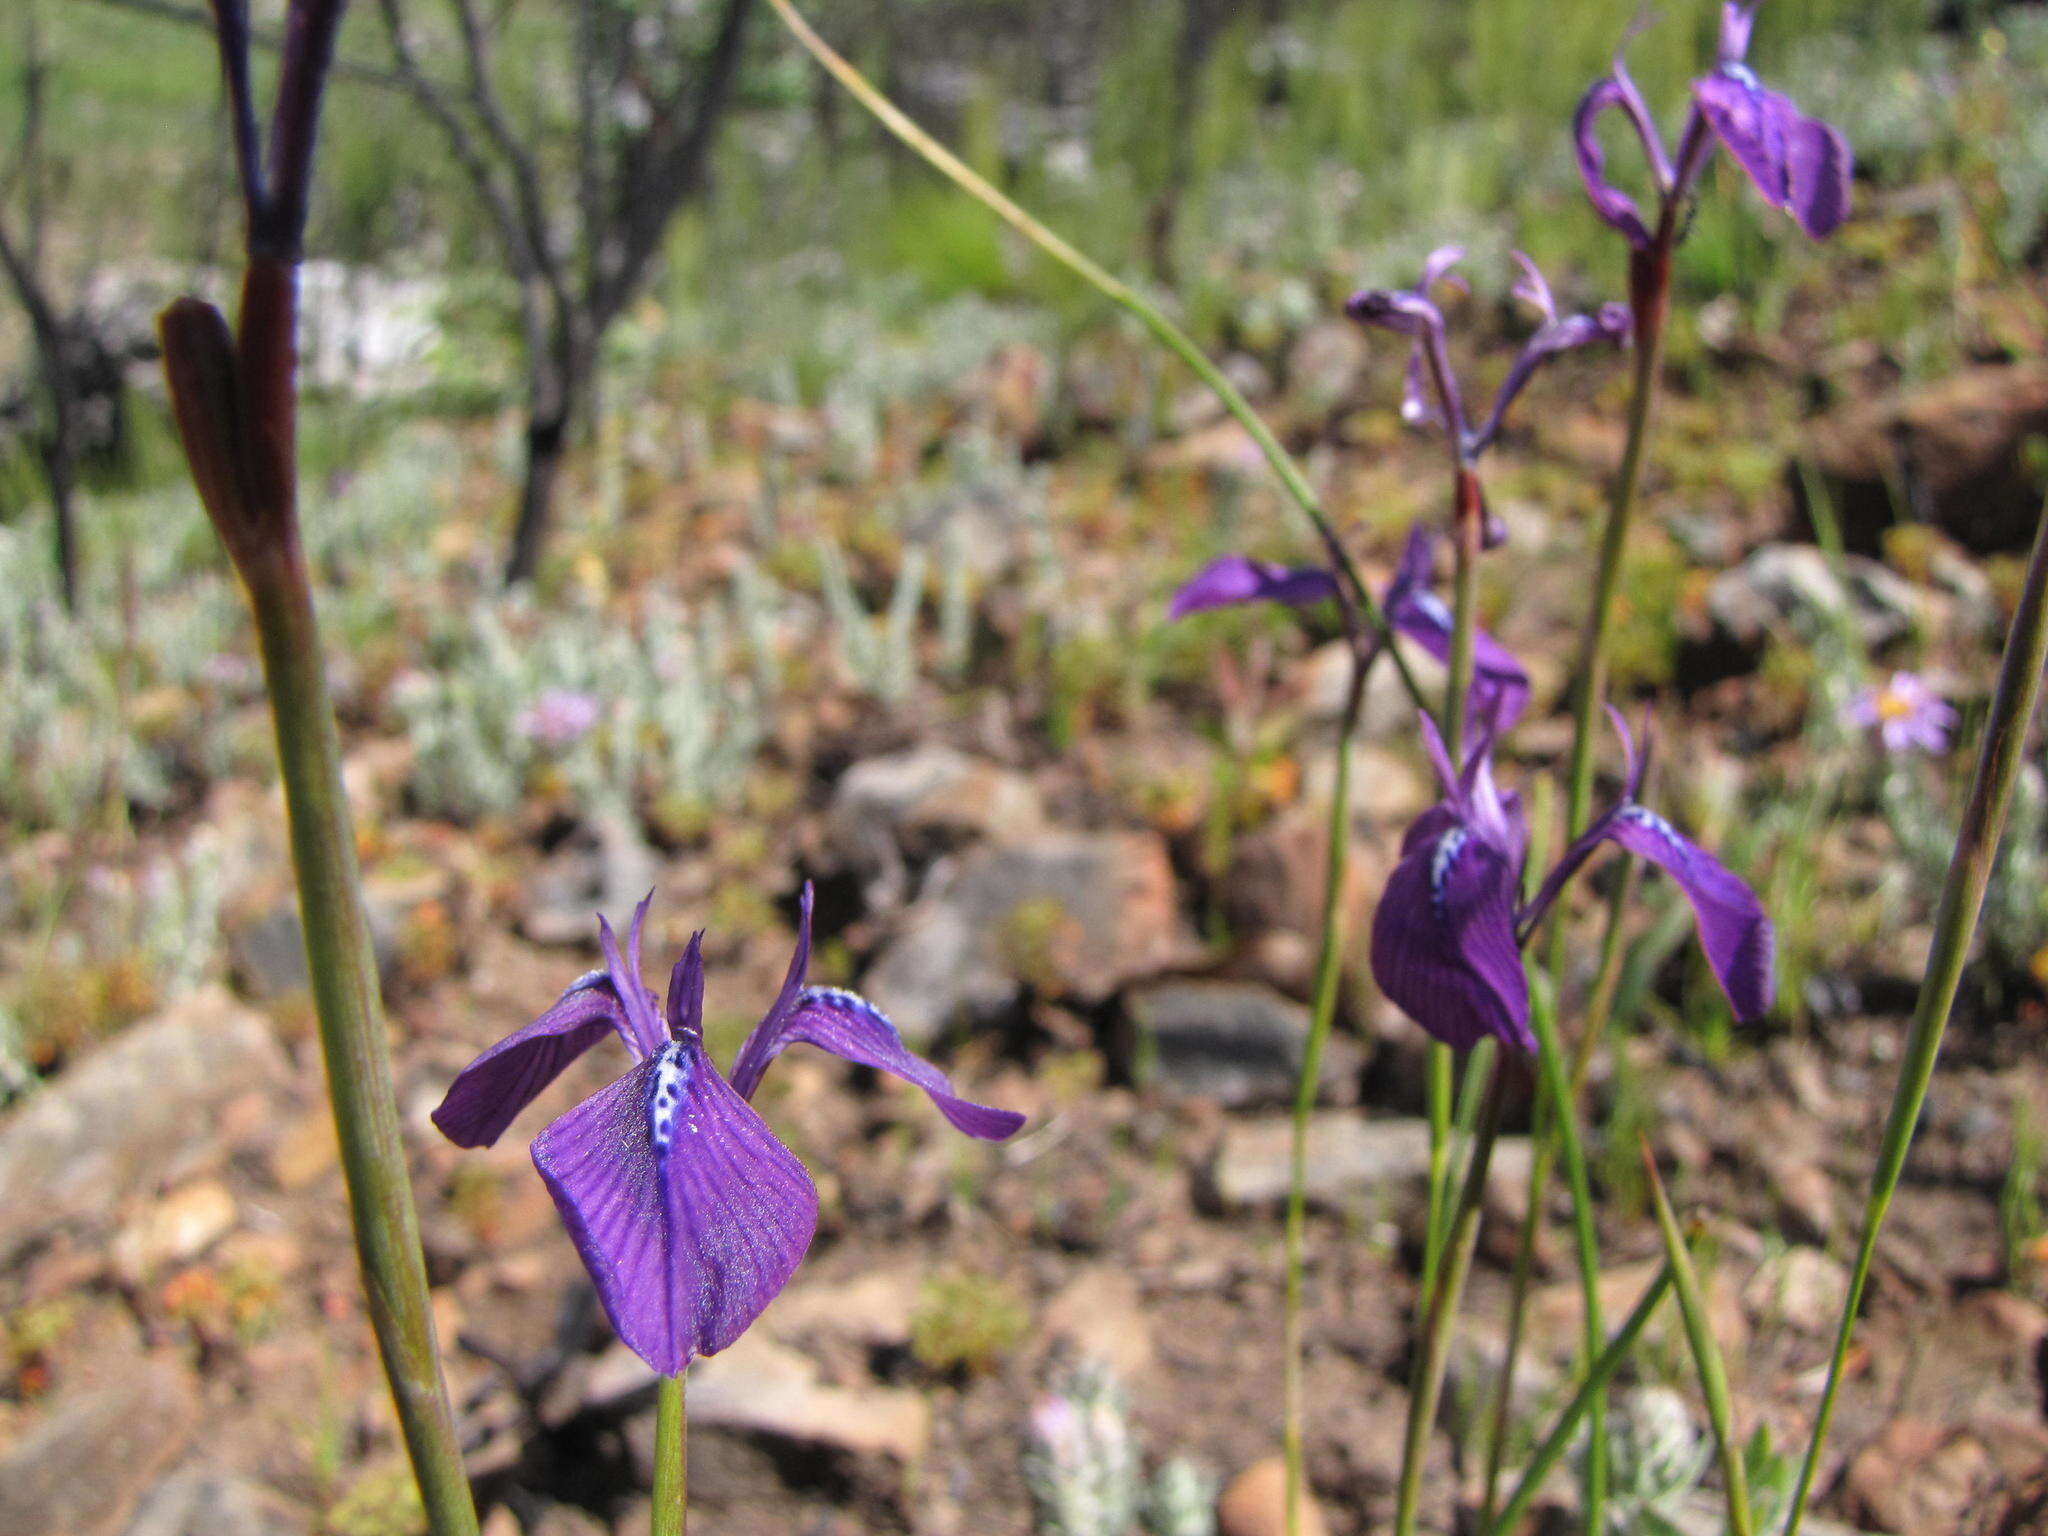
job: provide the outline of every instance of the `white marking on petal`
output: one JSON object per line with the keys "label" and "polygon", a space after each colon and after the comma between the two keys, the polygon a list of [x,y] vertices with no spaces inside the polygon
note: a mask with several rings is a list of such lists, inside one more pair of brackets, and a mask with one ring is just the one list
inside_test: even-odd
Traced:
{"label": "white marking on petal", "polygon": [[[673,1041],[663,1047],[655,1059],[647,1107],[651,1139],[657,1151],[666,1151],[673,1139],[678,1116],[690,1079],[692,1068],[683,1043]],[[689,1128],[694,1135],[696,1127],[692,1124]]]}
{"label": "white marking on petal", "polygon": [[1425,588],[1418,588],[1412,594],[1412,600],[1432,625],[1447,631],[1453,627],[1453,614],[1441,598],[1435,593]]}
{"label": "white marking on petal", "polygon": [[1655,812],[1643,806],[1633,804],[1626,807],[1619,813],[1620,817],[1645,828],[1653,833],[1681,854],[1687,852],[1687,843],[1670,823]]}
{"label": "white marking on petal", "polygon": [[1429,877],[1432,901],[1438,905],[1442,903],[1445,885],[1453,865],[1469,839],[1469,833],[1463,826],[1449,828],[1440,836],[1432,855]]}

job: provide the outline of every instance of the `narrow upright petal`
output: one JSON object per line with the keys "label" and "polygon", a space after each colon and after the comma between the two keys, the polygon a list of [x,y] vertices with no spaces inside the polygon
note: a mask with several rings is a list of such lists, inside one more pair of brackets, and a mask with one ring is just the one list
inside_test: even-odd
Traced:
{"label": "narrow upright petal", "polygon": [[653,898],[652,892],[638,904],[629,930],[628,951],[622,956],[615,933],[605,918],[599,918],[600,943],[616,994],[622,1004],[627,1024],[626,1037],[638,1056],[652,1056],[666,1041],[667,1035],[659,1015],[657,999],[641,980],[640,963],[642,929]]}
{"label": "narrow upright petal", "polygon": [[1529,997],[1513,920],[1517,873],[1506,857],[1461,822],[1434,815],[1435,831],[1415,840],[1387,883],[1376,911],[1371,938],[1371,970],[1382,992],[1437,1040],[1463,1051],[1489,1035],[1528,1052],[1536,1049],[1529,1023]]}
{"label": "narrow upright petal", "polygon": [[621,1340],[659,1374],[678,1374],[694,1355],[715,1353],[733,1343],[783,1287],[811,1241],[817,1216],[817,1191],[800,1163],[718,1073],[698,1043],[678,1040],[548,1126],[534,1141],[532,1155]]}
{"label": "narrow upright petal", "polygon": [[1756,3],[1741,3],[1737,0],[1724,0],[1720,20],[1718,44],[1718,61],[1723,64],[1741,63],[1746,59],[1753,31],[1756,7]]}
{"label": "narrow upright petal", "polygon": [[1561,353],[1597,343],[1622,344],[1628,339],[1632,322],[1626,305],[1610,302],[1591,314],[1572,314],[1546,323],[1527,341],[1498,389],[1487,420],[1470,434],[1466,446],[1468,454],[1476,455],[1492,444],[1502,428],[1507,411],[1543,363]]}
{"label": "narrow upright petal", "polygon": [[1239,555],[1226,555],[1213,560],[1178,590],[1168,607],[1168,619],[1178,619],[1194,613],[1225,606],[1262,601],[1304,606],[1337,596],[1336,576],[1323,567],[1292,568]]}
{"label": "narrow upright petal", "polygon": [[1523,252],[1515,251],[1511,254],[1521,274],[1511,289],[1512,295],[1529,303],[1538,310],[1545,323],[1555,322],[1558,317],[1555,301],[1547,281],[1533,259]]}
{"label": "narrow upright petal", "polygon": [[664,1005],[664,1019],[670,1040],[701,1038],[705,979],[702,952],[703,930],[698,930],[692,936],[673,969]]}
{"label": "narrow upright petal", "polygon": [[545,1014],[481,1054],[457,1075],[430,1119],[457,1146],[472,1148],[492,1145],[525,1107],[577,1057],[614,1031],[633,1044],[625,1015],[608,972],[596,971],[579,978]]}
{"label": "narrow upright petal", "polygon": [[1694,911],[1701,942],[1710,965],[1737,1018],[1747,1022],[1769,1010],[1774,996],[1774,938],[1771,924],[1754,892],[1709,854],[1677,832],[1668,821],[1641,805],[1629,804],[1614,816],[1606,834],[1611,840],[1666,870],[1683,890]]}

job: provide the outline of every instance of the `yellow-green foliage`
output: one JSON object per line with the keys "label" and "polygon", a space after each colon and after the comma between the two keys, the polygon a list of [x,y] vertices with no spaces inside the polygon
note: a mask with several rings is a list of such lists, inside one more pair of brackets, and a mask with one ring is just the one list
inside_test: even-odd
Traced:
{"label": "yellow-green foliage", "polygon": [[977,1374],[990,1370],[1021,1343],[1031,1323],[1028,1307],[1007,1283],[985,1275],[956,1271],[927,1280],[911,1325],[911,1348],[914,1358],[929,1371]]}

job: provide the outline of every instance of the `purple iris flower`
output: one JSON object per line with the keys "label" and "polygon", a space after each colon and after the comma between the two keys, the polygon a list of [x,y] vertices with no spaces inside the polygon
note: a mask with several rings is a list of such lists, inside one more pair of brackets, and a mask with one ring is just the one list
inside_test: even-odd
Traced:
{"label": "purple iris flower", "polygon": [[1462,1051],[1489,1034],[1529,1052],[1535,1049],[1521,949],[1561,889],[1604,842],[1613,842],[1661,867],[1677,881],[1690,903],[1711,968],[1738,1019],[1749,1020],[1768,1010],[1774,992],[1772,928],[1753,892],[1719,862],[1638,801],[1645,765],[1617,716],[1627,763],[1624,792],[1566,852],[1531,903],[1517,906],[1529,838],[1518,796],[1496,789],[1490,760],[1491,742],[1483,737],[1461,771],[1454,770],[1432,721],[1421,720],[1425,739],[1445,796],[1411,826],[1374,918],[1370,963],[1379,988],[1434,1037]]}
{"label": "purple iris flower", "polygon": [[1876,730],[1885,750],[1895,755],[1917,750],[1939,755],[1948,749],[1959,715],[1917,674],[1898,670],[1884,686],[1867,688],[1857,695],[1846,710],[1848,720],[1857,727]]}
{"label": "purple iris flower", "polygon": [[1641,252],[1656,242],[1633,200],[1606,180],[1605,157],[1596,137],[1597,121],[1609,108],[1620,109],[1641,141],[1667,229],[1677,206],[1690,194],[1718,140],[1770,204],[1791,214],[1811,238],[1824,238],[1841,225],[1849,213],[1853,157],[1843,135],[1827,123],[1804,116],[1786,96],[1764,87],[1745,62],[1759,0],[1723,4],[1716,67],[1692,84],[1692,102],[1675,157],[1668,155],[1650,110],[1617,53],[1611,74],[1591,86],[1576,112],[1574,132],[1580,175],[1596,213]]}
{"label": "purple iris flower", "polygon": [[581,976],[543,1016],[482,1054],[458,1075],[431,1119],[457,1146],[488,1146],[581,1053],[615,1032],[635,1057],[633,1069],[543,1128],[531,1154],[620,1338],[659,1374],[678,1374],[694,1355],[715,1353],[731,1345],[781,1290],[812,1240],[818,1197],[808,1173],[749,1104],[765,1068],[784,1048],[804,1041],[921,1087],[954,1127],[979,1139],[1004,1139],[1021,1127],[1023,1116],[958,1098],[943,1074],[907,1049],[893,1023],[850,991],[804,985],[810,952],[812,890],[802,894],[796,949],[780,994],[738,1051],[729,1083],[706,1053],[702,1037],[703,971],[700,931],[674,967],[663,1006],[640,980],[640,941],[651,895],[636,908],[624,956],[609,924],[599,919],[606,968]]}
{"label": "purple iris flower", "polygon": [[1421,281],[1413,290],[1371,289],[1355,293],[1345,306],[1351,318],[1413,339],[1405,380],[1401,415],[1413,425],[1442,426],[1447,432],[1459,467],[1470,468],[1499,435],[1507,410],[1544,361],[1561,353],[1599,341],[1624,342],[1631,328],[1629,310],[1620,303],[1608,303],[1592,314],[1560,315],[1547,282],[1529,256],[1514,253],[1522,274],[1512,292],[1535,307],[1543,322],[1523,347],[1499,388],[1485,418],[1476,424],[1468,420],[1456,378],[1450,368],[1444,316],[1429,294],[1442,282],[1459,283],[1450,270],[1464,255],[1461,247],[1445,245],[1426,257]]}
{"label": "purple iris flower", "polygon": [[[1169,620],[1224,606],[1264,601],[1302,607],[1338,596],[1337,577],[1323,566],[1291,567],[1232,554],[1211,561],[1177,591],[1168,607]],[[1437,533],[1425,523],[1412,525],[1397,571],[1381,599],[1390,626],[1412,639],[1439,662],[1448,662],[1455,616],[1432,586]],[[1506,732],[1525,711],[1530,692],[1528,674],[1510,650],[1481,629],[1474,634],[1474,673],[1468,701],[1468,719],[1475,731]]]}

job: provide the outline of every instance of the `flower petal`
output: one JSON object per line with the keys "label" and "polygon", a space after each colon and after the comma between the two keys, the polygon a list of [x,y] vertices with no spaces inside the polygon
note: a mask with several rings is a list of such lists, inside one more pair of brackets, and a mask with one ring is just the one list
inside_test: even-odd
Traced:
{"label": "flower petal", "polygon": [[1473,435],[1466,448],[1469,454],[1478,454],[1496,440],[1508,409],[1543,363],[1561,353],[1598,342],[1624,343],[1632,326],[1627,306],[1610,302],[1592,314],[1573,314],[1543,325],[1524,345],[1497,392],[1488,419]]}
{"label": "flower petal", "polygon": [[813,1238],[817,1213],[817,1192],[802,1165],[722,1078],[697,1042],[675,1042],[548,1126],[533,1143],[533,1157],[621,1340],[659,1374],[679,1374],[694,1355],[715,1353],[733,1343],[783,1287]]}
{"label": "flower petal", "polygon": [[1461,823],[1454,821],[1423,841],[1418,839],[1398,864],[1383,893],[1374,920],[1371,942],[1371,968],[1380,990],[1435,1038],[1463,1051],[1489,1034],[1529,1052],[1536,1048],[1528,1020],[1528,988],[1514,926],[1515,874],[1507,859]]}
{"label": "flower petal", "polygon": [[691,937],[684,953],[673,967],[664,1007],[664,1019],[671,1039],[701,1037],[705,979],[702,957],[703,930],[698,930]]}
{"label": "flower petal", "polygon": [[610,974],[597,970],[579,978],[543,1016],[486,1050],[457,1075],[430,1119],[456,1145],[468,1148],[491,1146],[519,1115],[571,1062],[614,1030],[633,1044]]}
{"label": "flower petal", "polygon": [[1774,938],[1771,924],[1752,890],[1710,855],[1682,835],[1662,816],[1631,802],[1613,815],[1604,832],[1609,839],[1665,869],[1681,887],[1694,911],[1702,945],[1718,981],[1738,1019],[1748,1021],[1768,1011],[1774,995]]}
{"label": "flower petal", "polygon": [[[1635,250],[1645,250],[1653,240],[1632,198],[1608,181],[1605,170],[1606,157],[1597,137],[1598,118],[1610,108],[1619,108],[1629,115],[1629,93],[1618,73],[1597,81],[1581,100],[1574,117],[1573,132],[1577,165],[1588,198],[1597,216],[1624,236]],[[1645,138],[1646,151],[1652,149],[1653,140]],[[1661,146],[1655,146],[1655,154],[1662,155]]]}
{"label": "flower petal", "polygon": [[1720,21],[1718,43],[1718,61],[1724,64],[1743,62],[1747,55],[1754,26],[1756,6],[1754,2],[1746,4],[1733,0],[1724,0]]}
{"label": "flower petal", "polygon": [[1302,607],[1338,595],[1336,576],[1322,567],[1291,568],[1234,554],[1214,559],[1178,590],[1168,608],[1168,619],[1178,619],[1193,613],[1219,607],[1259,601],[1273,601]]}
{"label": "flower petal", "polygon": [[1833,233],[1848,217],[1853,169],[1851,152],[1845,137],[1829,124],[1799,115],[1788,131],[1788,187],[1793,215],[1810,238],[1822,239]]}
{"label": "flower petal", "polygon": [[1702,117],[1769,203],[1792,214],[1811,238],[1820,239],[1831,233],[1848,217],[1852,160],[1845,138],[1828,124],[1803,116],[1788,98],[1763,86],[1745,65],[1727,65],[1694,83],[1694,97]]}
{"label": "flower petal", "polygon": [[[1435,534],[1422,522],[1411,529],[1396,575],[1386,592],[1383,606],[1389,623],[1439,662],[1448,662],[1455,616],[1431,587]],[[1474,671],[1466,718],[1475,729],[1503,733],[1521,717],[1531,692],[1528,675],[1513,653],[1481,628],[1474,634]]]}
{"label": "flower petal", "polygon": [[1557,320],[1558,316],[1555,301],[1547,281],[1532,258],[1522,251],[1517,250],[1510,253],[1521,274],[1511,289],[1512,296],[1522,299],[1537,309],[1546,324]]}
{"label": "flower petal", "polygon": [[661,1048],[668,1038],[657,1011],[657,999],[640,979],[640,946],[645,917],[654,895],[651,891],[637,906],[629,931],[628,952],[622,956],[615,933],[605,918],[599,917],[600,941],[616,995],[623,1005],[628,1041],[640,1056],[651,1056]]}
{"label": "flower petal", "polygon": [[1015,1112],[981,1105],[956,1096],[943,1072],[908,1049],[895,1026],[878,1008],[856,994],[838,988],[815,987],[804,990],[794,1008],[776,1024],[767,1019],[749,1040],[735,1069],[734,1088],[750,1100],[766,1065],[790,1045],[806,1041],[852,1062],[885,1071],[923,1090],[948,1121],[968,1136],[989,1140],[1006,1139],[1022,1126],[1025,1117]]}

